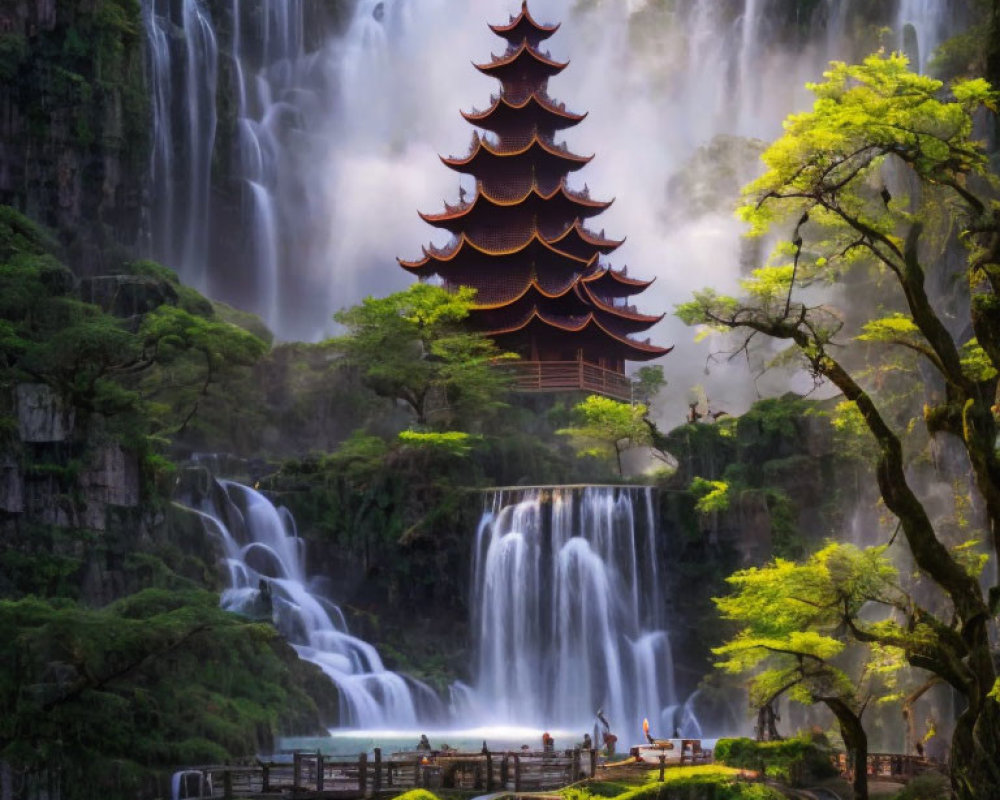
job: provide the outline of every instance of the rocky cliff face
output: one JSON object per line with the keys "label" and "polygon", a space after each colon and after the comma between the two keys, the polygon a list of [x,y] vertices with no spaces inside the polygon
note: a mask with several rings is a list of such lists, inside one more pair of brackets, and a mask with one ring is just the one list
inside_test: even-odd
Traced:
{"label": "rocky cliff face", "polygon": [[142,228],[143,190],[147,165],[148,111],[139,1],[127,0],[0,0],[0,203],[11,205],[57,232],[73,268],[80,274],[93,274],[112,262],[117,251],[137,245]]}
{"label": "rocky cliff face", "polygon": [[37,593],[78,598],[87,605],[100,606],[147,586],[168,584],[178,576],[211,588],[219,584],[215,563],[217,555],[200,522],[190,514],[156,500],[143,491],[138,454],[119,443],[90,436],[80,411],[66,405],[47,384],[20,383],[14,390],[17,431],[0,456],[0,558],[6,568],[0,572],[0,597]]}

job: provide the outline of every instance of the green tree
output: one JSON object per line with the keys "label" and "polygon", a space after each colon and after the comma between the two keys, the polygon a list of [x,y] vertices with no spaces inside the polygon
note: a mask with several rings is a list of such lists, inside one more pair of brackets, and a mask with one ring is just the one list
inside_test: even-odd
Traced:
{"label": "green tree", "polygon": [[651,429],[646,419],[648,411],[646,406],[639,404],[633,405],[616,401],[600,395],[590,395],[574,407],[574,412],[578,419],[578,426],[558,430],[557,434],[570,436],[580,456],[595,456],[614,455],[619,475],[623,475],[621,456],[624,451],[633,447],[646,446],[652,443]]}
{"label": "green tree", "polygon": [[884,547],[861,551],[850,545],[830,544],[801,564],[778,559],[765,567],[742,570],[727,578],[734,592],[714,600],[723,618],[736,622],[741,630],[716,650],[718,668],[736,675],[750,674],[751,706],[765,711],[783,695],[803,704],[823,703],[836,716],[842,737],[855,765],[854,797],[860,800],[868,797],[866,770],[868,744],[861,718],[875,691],[882,688],[883,676],[901,666],[901,651],[896,648],[871,648],[863,646],[860,671],[849,666],[860,659],[848,657],[852,642],[845,634],[842,618],[843,604],[858,605],[876,597],[891,602],[902,598],[895,588],[896,572],[884,555]]}
{"label": "green tree", "polygon": [[156,403],[157,421],[163,432],[174,434],[182,432],[195,416],[214,385],[220,385],[240,368],[253,366],[268,350],[268,344],[256,335],[230,323],[192,313],[180,307],[164,304],[144,317],[137,336],[145,363],[157,366],[141,384],[145,398]]}
{"label": "green tree", "polygon": [[654,365],[652,366],[643,366],[636,371],[633,381],[633,388],[634,398],[648,406],[652,404],[660,390],[667,385],[662,366]]}
{"label": "green tree", "polygon": [[272,626],[251,622],[218,608],[218,596],[208,591],[147,589],[101,609],[89,609],[64,601],[29,597],[18,601],[0,600],[0,757],[10,769],[15,796],[30,796],[32,789],[56,782],[67,800],[148,796],[151,770],[168,771],[179,764],[216,763],[250,755],[279,732],[313,733],[332,720],[331,709],[324,709],[324,721],[308,692],[330,686],[317,669],[299,660]]}
{"label": "green tree", "polygon": [[420,425],[445,422],[455,415],[484,414],[500,406],[508,384],[506,374],[496,368],[496,362],[517,357],[500,351],[492,341],[468,330],[464,323],[474,302],[475,290],[463,288],[454,293],[430,284],[417,283],[406,290],[383,298],[367,297],[358,305],[335,314],[334,319],[347,328],[348,333],[333,342],[344,352],[348,363],[359,369],[365,383],[379,395],[402,401],[409,407]]}
{"label": "green tree", "polygon": [[56,258],[56,245],[40,228],[11,208],[0,206],[0,389],[5,397],[17,382],[45,382],[72,406],[103,417],[117,436],[136,446],[149,434],[179,433],[190,423],[213,388],[226,382],[240,369],[254,364],[268,348],[265,340],[217,317],[212,304],[192,289],[181,286],[172,272],[151,262],[135,262],[122,268],[159,286],[162,304],[137,319],[122,319],[78,298],[73,274]]}
{"label": "green tree", "polygon": [[[824,82],[809,87],[817,97],[813,110],[787,118],[784,135],[764,152],[765,174],[747,187],[741,214],[756,234],[792,232],[776,247],[771,261],[744,281],[741,299],[704,290],[677,310],[684,322],[745,333],[744,346],[759,335],[788,342],[803,365],[819,380],[830,380],[857,409],[875,443],[877,484],[887,509],[895,515],[919,571],[942,591],[944,600],[938,614],[915,603],[878,628],[860,625],[844,612],[857,637],[902,649],[910,663],[941,677],[965,699],[951,743],[952,784],[960,798],[1000,798],[1000,704],[988,696],[998,677],[988,634],[1000,597],[997,587],[984,594],[976,575],[953,553],[911,484],[903,451],[907,431],[849,358],[862,347],[914,354],[933,378],[923,421],[928,434],[953,437],[968,455],[974,485],[983,498],[985,525],[995,555],[1000,555],[1000,463],[996,453],[997,427],[994,411],[1000,353],[1000,206],[994,200],[984,147],[973,138],[973,113],[995,101],[989,86],[981,78],[954,83],[947,92],[939,81],[909,72],[905,57],[874,55],[860,65],[832,64]],[[827,303],[815,303],[818,288],[860,269],[874,270],[892,313],[852,332],[846,314]],[[962,275],[969,289],[964,315],[972,321],[972,336],[948,321],[950,298],[935,298],[926,285],[928,275],[946,268],[933,239],[950,230],[968,247]],[[886,185],[889,168],[898,176],[893,185],[911,187],[912,197],[894,196]],[[919,639],[909,634],[917,626],[927,634]]]}

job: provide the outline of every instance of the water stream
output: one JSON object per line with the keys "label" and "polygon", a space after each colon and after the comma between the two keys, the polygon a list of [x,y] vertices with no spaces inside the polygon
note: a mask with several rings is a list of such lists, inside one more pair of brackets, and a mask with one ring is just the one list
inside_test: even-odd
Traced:
{"label": "water stream", "polygon": [[617,730],[638,731],[644,716],[662,733],[701,733],[692,709],[679,702],[663,602],[662,543],[658,538],[652,489],[639,487],[559,487],[501,490],[490,493],[473,541],[470,683],[455,683],[447,702],[417,680],[387,670],[374,646],[351,634],[339,605],[311,590],[303,543],[290,513],[255,490],[236,482],[218,481],[211,492],[191,503],[220,543],[229,584],[220,601],[225,609],[250,616],[269,617],[301,657],[322,668],[341,698],[341,727],[357,730],[417,730],[423,727],[545,728],[580,732],[591,729],[599,709]]}
{"label": "water stream", "polygon": [[304,541],[298,536],[292,516],[284,507],[277,507],[257,491],[239,483],[223,481],[196,506],[208,529],[219,537],[230,582],[220,601],[224,609],[252,616],[267,615],[302,658],[315,664],[330,678],[341,700],[341,726],[362,729],[397,727],[409,728],[443,718],[443,707],[429,687],[386,669],[375,647],[350,633],[342,611],[333,601],[310,591],[304,555]]}
{"label": "water stream", "polygon": [[697,722],[683,714],[675,688],[673,660],[662,597],[664,577],[659,568],[663,542],[658,541],[651,488],[590,486],[502,490],[490,493],[476,534],[472,567],[471,625],[476,653],[473,685],[464,689],[465,715],[500,725],[531,725],[581,731],[589,729],[599,709],[614,728],[637,732],[646,716],[661,735],[693,732]]}

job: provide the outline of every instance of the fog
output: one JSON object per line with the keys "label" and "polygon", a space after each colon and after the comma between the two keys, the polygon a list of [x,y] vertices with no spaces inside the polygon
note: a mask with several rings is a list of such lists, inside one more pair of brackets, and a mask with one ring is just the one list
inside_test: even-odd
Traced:
{"label": "fog", "polygon": [[[707,397],[714,409],[740,413],[757,395],[787,389],[788,376],[764,376],[738,361],[705,371],[713,353],[727,349],[717,338],[700,341],[672,315],[675,306],[703,286],[730,291],[757,257],[734,217],[740,186],[755,175],[762,145],[780,134],[783,117],[812,103],[805,82],[819,80],[829,59],[857,59],[879,46],[899,48],[903,21],[910,23],[907,45],[920,50],[919,63],[956,21],[950,2],[899,1],[897,19],[875,19],[870,4],[856,0],[820,0],[806,18],[796,17],[805,4],[772,0],[534,0],[530,10],[538,20],[563,25],[546,44],[555,58],[572,62],[549,86],[550,94],[589,117],[559,136],[576,152],[597,157],[569,179],[572,187],[588,186],[594,197],[616,200],[590,227],[627,241],[607,262],[656,282],[635,301],[642,312],[668,314],[649,334],[655,343],[676,347],[662,362],[670,385],[658,405],[664,423],[680,422],[692,395]],[[303,5],[261,0],[266,28],[262,53],[254,53],[246,30],[232,44],[240,70],[240,162],[234,175],[246,184],[244,219],[212,231],[213,239],[235,238],[243,256],[238,264],[211,263],[208,284],[213,294],[262,314],[281,339],[316,340],[333,332],[332,313],[367,296],[401,290],[412,280],[395,259],[418,257],[425,243],[445,244],[449,234],[422,223],[416,211],[433,212],[458,199],[460,179],[471,193],[473,184],[442,165],[437,156],[465,154],[473,132],[458,110],[487,107],[498,84],[472,68],[506,46],[486,25],[505,22],[521,9],[519,0],[358,0],[347,32],[306,53]],[[253,22],[235,0],[233,10],[245,29]],[[193,182],[212,180],[204,169],[191,171]],[[194,135],[191,129],[174,125],[173,138]],[[176,263],[185,279],[201,274]],[[172,191],[175,204],[194,192]],[[268,49],[268,37],[288,46]]]}

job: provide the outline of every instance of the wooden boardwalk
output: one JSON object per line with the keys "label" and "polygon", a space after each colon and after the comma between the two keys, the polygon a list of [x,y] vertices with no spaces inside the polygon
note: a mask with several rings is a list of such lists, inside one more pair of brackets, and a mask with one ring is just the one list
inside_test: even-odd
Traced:
{"label": "wooden boardwalk", "polygon": [[261,762],[245,766],[210,766],[187,769],[175,775],[176,800],[258,798],[355,800],[382,795],[393,796],[414,788],[496,791],[545,791],[563,787],[596,773],[598,751],[577,749],[562,751],[507,751],[472,753],[441,751],[394,753],[384,759],[380,749],[375,749],[373,759],[364,753],[356,757],[326,756],[319,753],[296,752],[290,762]]}

